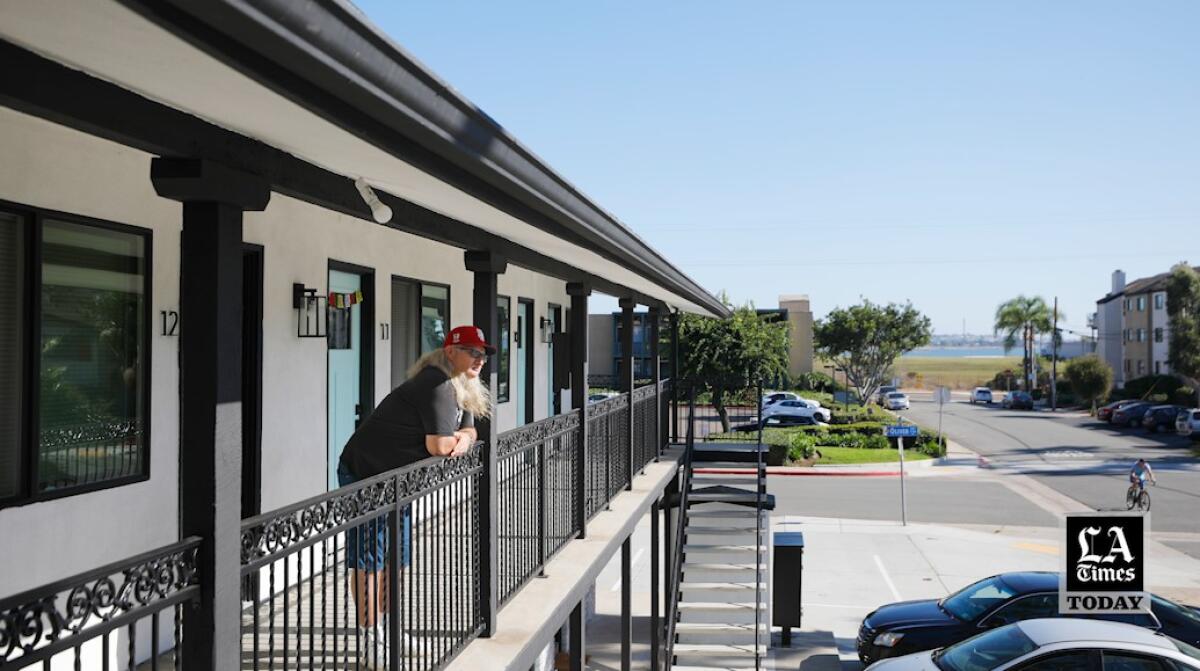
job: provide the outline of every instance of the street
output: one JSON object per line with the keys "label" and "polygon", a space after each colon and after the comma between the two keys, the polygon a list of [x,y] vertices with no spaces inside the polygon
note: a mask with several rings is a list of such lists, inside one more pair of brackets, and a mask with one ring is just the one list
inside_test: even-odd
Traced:
{"label": "street", "polygon": [[[950,439],[985,458],[1003,473],[1022,473],[1094,510],[1122,509],[1129,467],[1141,456],[1149,461],[1157,477],[1159,486],[1151,488],[1153,531],[1200,534],[1200,472],[1191,453],[1189,440],[1173,434],[1151,434],[1139,429],[1114,428],[1076,412],[1019,411],[1002,409],[997,405],[974,405],[958,400],[943,406],[942,428]],[[938,426],[938,406],[927,398],[915,397],[906,417],[932,429]],[[1200,542],[1179,540],[1167,542],[1192,555],[1200,557]]]}

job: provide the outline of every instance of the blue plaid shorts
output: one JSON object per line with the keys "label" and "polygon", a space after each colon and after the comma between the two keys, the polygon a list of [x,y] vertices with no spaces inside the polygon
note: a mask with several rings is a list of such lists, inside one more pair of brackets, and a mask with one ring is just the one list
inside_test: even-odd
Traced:
{"label": "blue plaid shorts", "polygon": [[[380,571],[386,567],[389,546],[387,516],[383,515],[367,521],[354,528],[347,530],[346,559],[347,567],[372,572]],[[401,513],[400,520],[401,552],[400,563],[403,568],[409,566],[411,561],[411,506],[405,506]],[[346,486],[358,481],[340,462],[337,471],[339,486]]]}

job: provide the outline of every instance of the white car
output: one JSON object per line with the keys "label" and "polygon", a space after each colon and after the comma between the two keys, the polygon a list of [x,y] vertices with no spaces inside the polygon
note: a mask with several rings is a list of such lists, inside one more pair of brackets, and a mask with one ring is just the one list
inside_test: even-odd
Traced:
{"label": "white car", "polygon": [[1004,671],[1011,669],[1034,671],[1062,671],[1072,669],[1099,669],[1102,658],[1104,670],[1154,670],[1200,671],[1200,651],[1187,644],[1135,625],[1107,621],[1065,617],[1027,620],[988,630],[965,640],[934,651],[925,651],[878,661],[866,668],[872,671]]}
{"label": "white car", "polygon": [[993,403],[993,398],[992,391],[986,387],[976,387],[972,392],[970,400],[970,404],[980,403],[989,404]]}
{"label": "white car", "polygon": [[1192,408],[1180,412],[1176,420],[1176,430],[1181,435],[1189,436],[1196,435],[1200,430],[1200,409]]}
{"label": "white car", "polygon": [[897,391],[897,387],[889,385],[885,385],[878,388],[875,401],[878,405],[884,405],[887,394]]}
{"label": "white car", "polygon": [[812,406],[815,402],[802,399],[795,400],[784,400],[773,403],[762,410],[762,418],[766,419],[774,415],[811,416],[817,421],[829,422],[831,418],[831,410],[818,406]]}
{"label": "white car", "polygon": [[784,400],[800,400],[800,396],[792,392],[769,392],[764,394],[761,401],[761,407],[765,408],[768,406]]}
{"label": "white car", "polygon": [[910,401],[908,396],[902,392],[889,392],[885,398],[884,404],[887,410],[905,410],[910,409]]}

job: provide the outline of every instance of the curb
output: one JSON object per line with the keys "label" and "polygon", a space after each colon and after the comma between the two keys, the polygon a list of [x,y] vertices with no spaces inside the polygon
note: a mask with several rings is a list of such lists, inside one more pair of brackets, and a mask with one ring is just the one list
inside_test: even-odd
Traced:
{"label": "curb", "polygon": [[[867,470],[862,468],[855,470],[832,470],[845,467],[828,466],[819,469],[815,467],[767,467],[767,476],[827,477],[871,477],[900,476],[900,470],[888,471]],[[694,468],[694,474],[743,475],[755,475],[755,469],[715,468]],[[861,466],[878,466],[878,464],[865,464]]]}

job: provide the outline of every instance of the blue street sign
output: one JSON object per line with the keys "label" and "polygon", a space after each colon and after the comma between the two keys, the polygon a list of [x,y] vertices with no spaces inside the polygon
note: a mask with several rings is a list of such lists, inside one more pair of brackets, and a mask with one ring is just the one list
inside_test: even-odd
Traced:
{"label": "blue street sign", "polygon": [[885,427],[885,436],[891,438],[900,437],[915,438],[919,436],[919,427],[915,425],[890,425]]}

